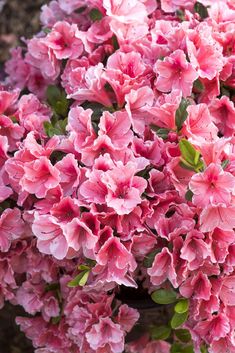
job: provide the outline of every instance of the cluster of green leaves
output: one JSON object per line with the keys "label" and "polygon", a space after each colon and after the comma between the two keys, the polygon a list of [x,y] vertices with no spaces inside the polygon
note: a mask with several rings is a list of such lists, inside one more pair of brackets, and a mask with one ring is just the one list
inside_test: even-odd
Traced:
{"label": "cluster of green leaves", "polygon": [[191,336],[190,332],[186,329],[180,328],[185,321],[187,320],[188,316],[189,303],[188,299],[180,297],[177,292],[172,289],[159,289],[152,293],[152,300],[158,304],[163,304],[167,305],[170,304],[174,304],[174,312],[172,317],[168,325],[156,326],[150,326],[150,332],[151,338],[155,340],[166,340],[173,341],[170,352],[173,353],[194,353]]}
{"label": "cluster of green leaves", "polygon": [[69,112],[70,101],[66,98],[66,94],[65,91],[56,86],[50,85],[47,89],[47,102],[51,108],[53,113],[52,117],[50,121],[51,122],[44,122],[44,128],[46,133],[48,137],[51,137],[55,135],[64,135],[66,132],[67,120],[68,110]]}
{"label": "cluster of green leaves", "polygon": [[170,325],[172,329],[175,329],[179,327],[187,320],[188,314],[189,303],[187,299],[183,298],[178,298],[178,293],[171,289],[167,290],[168,289],[159,289],[152,293],[151,297],[153,301],[157,303],[158,304],[174,304],[175,302],[174,310],[174,314],[171,320]]}
{"label": "cluster of green leaves", "polygon": [[187,140],[185,139],[181,139],[179,143],[179,146],[181,154],[181,166],[185,168],[193,171],[198,172],[202,171],[204,168],[204,164],[201,158],[200,152],[194,148],[192,144]]}
{"label": "cluster of green leaves", "polygon": [[76,287],[81,286],[81,287],[85,286],[89,277],[89,275],[92,269],[95,265],[96,264],[95,261],[91,260],[87,260],[86,263],[87,264],[82,264],[78,266],[78,270],[81,271],[68,283],[68,287]]}

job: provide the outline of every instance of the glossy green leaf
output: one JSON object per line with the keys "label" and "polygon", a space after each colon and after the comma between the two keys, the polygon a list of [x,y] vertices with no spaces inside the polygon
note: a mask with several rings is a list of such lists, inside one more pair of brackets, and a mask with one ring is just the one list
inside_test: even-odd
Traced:
{"label": "glossy green leaf", "polygon": [[170,289],[168,290],[163,289],[159,289],[152,293],[151,297],[154,302],[158,304],[171,304],[176,302],[177,298],[177,293],[174,291]]}
{"label": "glossy green leaf", "polygon": [[61,320],[61,316],[56,316],[58,317],[52,317],[51,321],[53,325],[57,325],[60,321]]}
{"label": "glossy green leaf", "polygon": [[182,353],[194,353],[194,349],[192,345],[184,347],[183,346]]}
{"label": "glossy green leaf", "polygon": [[201,79],[198,79],[194,81],[193,85],[193,89],[198,93],[199,93],[203,92],[205,88],[203,84],[200,80]]}
{"label": "glossy green leaf", "polygon": [[200,158],[200,152],[194,148],[192,144],[187,140],[185,139],[181,139],[179,143],[179,147],[181,152],[181,166],[186,168],[187,169],[194,170],[197,172],[203,169],[204,165],[202,160]]}
{"label": "glossy green leaf", "polygon": [[191,341],[191,335],[189,331],[185,329],[178,329],[174,331],[175,334],[178,339],[182,342],[187,343]]}
{"label": "glossy green leaf", "polygon": [[168,133],[169,135],[170,130],[165,128],[161,128],[155,125],[151,124],[150,127],[153,131],[155,131],[158,136],[165,140],[166,139],[168,138]]}
{"label": "glossy green leaf", "polygon": [[48,103],[50,104],[50,106],[54,107],[59,100],[60,102],[61,96],[61,92],[59,88],[57,86],[53,85],[49,85],[47,89],[46,95]]}
{"label": "glossy green leaf", "polygon": [[205,6],[201,3],[197,1],[194,6],[194,11],[199,14],[202,19],[204,19],[208,17],[209,16],[208,11],[206,6]]}
{"label": "glossy green leaf", "polygon": [[229,160],[225,160],[221,163],[221,167],[224,169],[227,167],[230,161]]}
{"label": "glossy green leaf", "polygon": [[117,35],[113,35],[112,38],[112,43],[115,50],[115,51],[119,49],[120,48],[117,37],[115,36]]}
{"label": "glossy green leaf", "polygon": [[171,332],[171,328],[167,326],[158,326],[160,327],[155,326],[151,328],[150,333],[152,339],[155,340],[165,340],[170,337]]}
{"label": "glossy green leaf", "polygon": [[181,129],[184,122],[187,118],[188,114],[187,109],[187,107],[191,104],[190,101],[184,98],[182,98],[181,102],[177,110],[176,109],[175,118],[175,123],[179,132],[180,128]]}
{"label": "glossy green leaf", "polygon": [[72,287],[83,286],[85,285],[87,281],[89,276],[90,270],[85,270],[80,273],[72,280],[68,283],[68,287]]}
{"label": "glossy green leaf", "polygon": [[171,320],[171,327],[174,329],[179,327],[186,321],[188,316],[188,312],[184,312],[186,313],[178,314],[180,313],[175,313],[173,316]]}
{"label": "glossy green leaf", "polygon": [[90,19],[95,22],[95,21],[99,21],[101,20],[103,16],[101,12],[98,9],[94,8],[89,12]]}
{"label": "glossy green leaf", "polygon": [[183,299],[181,300],[176,304],[174,309],[176,313],[182,314],[183,313],[187,312],[189,307],[189,301],[187,299]]}
{"label": "glossy green leaf", "polygon": [[176,342],[172,344],[170,351],[170,353],[181,353],[182,351],[182,346],[183,348],[182,344],[181,344],[177,342]]}
{"label": "glossy green leaf", "polygon": [[185,199],[188,201],[192,201],[193,193],[191,190],[187,190],[187,192],[185,194]]}

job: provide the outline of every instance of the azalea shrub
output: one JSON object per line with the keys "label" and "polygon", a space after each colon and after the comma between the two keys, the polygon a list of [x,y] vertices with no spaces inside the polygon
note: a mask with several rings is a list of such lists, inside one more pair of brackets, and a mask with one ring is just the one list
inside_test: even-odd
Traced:
{"label": "azalea shrub", "polygon": [[[235,353],[235,106],[235,4],[233,0],[52,0],[41,12],[42,31],[30,39],[22,39],[22,46],[12,50],[12,55],[5,66],[5,78],[0,90],[0,306],[7,302],[24,307],[25,317],[16,317],[16,322],[33,344],[37,353]],[[140,317],[137,306],[130,303],[141,290],[152,302],[152,309],[165,306],[170,314],[167,325],[147,323],[137,339],[131,339],[129,333],[138,328]],[[129,287],[131,298],[126,294]]]}

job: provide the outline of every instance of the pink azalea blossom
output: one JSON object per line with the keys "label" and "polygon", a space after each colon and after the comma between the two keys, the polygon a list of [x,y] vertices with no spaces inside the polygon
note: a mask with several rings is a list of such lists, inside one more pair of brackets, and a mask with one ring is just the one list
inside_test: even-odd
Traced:
{"label": "pink azalea blossom", "polygon": [[124,348],[124,341],[123,332],[118,324],[113,323],[110,318],[101,318],[97,324],[93,326],[90,331],[86,333],[86,337],[89,344],[91,348],[99,352],[101,348],[105,349],[107,353],[121,353]]}
{"label": "pink azalea blossom", "polygon": [[163,248],[161,252],[155,256],[155,258],[151,268],[147,270],[149,275],[150,275],[151,281],[154,285],[159,285],[163,283],[168,279],[172,284],[175,287],[177,287],[177,276],[174,268],[173,257],[172,255],[167,248]]}
{"label": "pink azalea blossom", "polygon": [[176,89],[180,89],[185,97],[190,95],[192,91],[193,82],[197,79],[198,75],[190,63],[186,60],[186,56],[182,50],[177,50],[167,57],[164,61],[158,60],[156,64],[155,70],[158,75],[156,82],[156,88],[162,92],[166,93]]}
{"label": "pink azalea blossom", "polygon": [[24,175],[20,182],[23,189],[24,190],[35,195],[40,198],[45,197],[48,190],[55,187],[59,184],[60,180],[59,175],[59,171],[54,167],[52,165],[49,160],[45,157],[41,157],[35,161],[29,162],[24,164]]}
{"label": "pink azalea blossom", "polygon": [[121,162],[117,162],[117,166],[111,170],[106,172],[101,179],[107,187],[108,191],[107,193],[106,200],[108,206],[114,208],[118,215],[126,214],[130,213],[141,201],[141,195],[147,187],[147,182],[142,178],[135,175],[136,171],[136,167],[133,163],[129,162],[127,165],[123,165]]}
{"label": "pink azalea blossom", "polygon": [[225,337],[229,332],[230,328],[228,320],[225,315],[221,314],[217,315],[215,315],[209,320],[204,321],[197,324],[195,329],[198,334],[206,340],[206,342],[210,344],[213,341],[217,341],[221,338]]}
{"label": "pink azalea blossom", "polygon": [[48,254],[52,254],[55,258],[59,259],[63,259],[66,255],[68,250],[68,244],[65,237],[59,221],[55,217],[46,215],[40,215],[35,212],[35,218],[33,223],[32,228],[34,234],[37,238],[37,245],[39,250],[43,253]]}
{"label": "pink azalea blossom", "polygon": [[189,185],[190,189],[193,193],[193,203],[199,207],[203,208],[209,205],[214,206],[220,205],[223,206],[229,206],[231,201],[232,193],[235,187],[235,179],[232,174],[223,171],[222,167],[213,163],[211,163],[203,173],[199,173],[194,175],[191,179]]}
{"label": "pink azalea blossom", "polygon": [[45,40],[45,44],[50,48],[51,48],[56,58],[60,60],[69,58],[72,59],[78,58],[82,54],[83,50],[83,45],[80,39],[76,37],[76,33],[77,29],[76,25],[71,25],[65,21],[61,21],[56,23],[53,27],[51,32],[48,35]]}
{"label": "pink azalea blossom", "polygon": [[12,241],[19,238],[24,235],[24,223],[21,217],[21,213],[19,209],[17,208],[13,208],[15,209],[6,209],[2,214],[0,218],[0,250],[3,252],[7,252],[9,249],[11,245]]}

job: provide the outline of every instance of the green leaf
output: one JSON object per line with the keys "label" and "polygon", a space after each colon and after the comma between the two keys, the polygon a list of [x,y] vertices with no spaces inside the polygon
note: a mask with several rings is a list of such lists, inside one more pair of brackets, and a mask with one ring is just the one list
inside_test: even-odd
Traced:
{"label": "green leaf", "polygon": [[185,12],[182,10],[178,10],[177,9],[176,14],[179,20],[184,21],[185,21]]}
{"label": "green leaf", "polygon": [[193,85],[193,89],[198,93],[199,93],[203,92],[205,88],[204,85],[200,80],[201,79],[198,79],[194,81]]}
{"label": "green leaf", "polygon": [[188,201],[192,201],[193,193],[191,190],[187,190],[187,192],[185,194],[185,199]]}
{"label": "green leaf", "polygon": [[173,343],[170,350],[170,353],[181,353],[182,351],[182,345],[180,343],[176,342],[177,343]]}
{"label": "green leaf", "polygon": [[223,162],[222,160],[221,166],[224,170],[228,165],[230,162],[229,160],[224,160]]}
{"label": "green leaf", "polygon": [[191,341],[191,335],[189,331],[185,329],[178,329],[174,331],[175,334],[177,338],[181,341],[185,343],[187,343]]}
{"label": "green leaf", "polygon": [[163,289],[159,289],[152,293],[151,297],[154,302],[158,304],[171,304],[176,302],[177,298],[177,293],[174,291],[170,289],[168,290]]}
{"label": "green leaf", "polygon": [[191,143],[187,140],[185,139],[181,139],[179,143],[179,147],[181,152],[181,162],[184,164],[182,165],[186,167],[189,169],[197,171],[197,172],[202,169],[204,165],[203,164],[202,160],[200,160],[200,152],[193,147]]}
{"label": "green leaf", "polygon": [[89,15],[90,19],[94,22],[96,21],[100,21],[103,17],[102,13],[96,8],[93,8],[89,13]]}
{"label": "green leaf", "polygon": [[47,28],[43,28],[43,32],[46,34],[49,34],[52,30],[51,29],[46,27]]}
{"label": "green leaf", "polygon": [[180,313],[175,313],[173,316],[171,320],[171,327],[174,329],[179,327],[186,321],[188,316],[188,312],[184,312],[186,313],[178,314]]}
{"label": "green leaf", "polygon": [[183,346],[182,353],[194,353],[194,349],[192,345],[184,347]]}
{"label": "green leaf", "polygon": [[117,37],[115,36],[117,35],[113,35],[112,38],[112,43],[115,51],[119,49],[120,48]]}
{"label": "green leaf", "polygon": [[45,292],[59,290],[60,288],[60,287],[59,283],[51,283],[47,284],[45,288]]}
{"label": "green leaf", "polygon": [[161,249],[157,249],[153,251],[148,254],[144,259],[143,263],[144,267],[149,268],[152,266],[154,260],[157,253],[159,253],[159,250]]}
{"label": "green leaf", "polygon": [[158,136],[165,140],[166,139],[168,138],[168,133],[169,135],[170,130],[166,128],[161,128],[153,124],[151,124],[150,127],[153,131],[155,131]]}
{"label": "green leaf", "polygon": [[208,353],[208,351],[206,347],[204,346],[206,345],[203,345],[200,347],[201,353]]}
{"label": "green leaf", "polygon": [[194,6],[194,11],[199,14],[202,19],[204,19],[208,17],[209,16],[208,12],[207,7],[205,7],[202,3],[198,2],[196,2]]}
{"label": "green leaf", "polygon": [[90,270],[90,267],[84,264],[82,264],[78,266],[79,271],[80,270],[84,270],[82,271],[86,270]]}
{"label": "green leaf", "polygon": [[85,270],[80,273],[72,280],[68,283],[68,287],[72,287],[83,286],[85,285],[87,281],[89,276],[90,270]]}
{"label": "green leaf", "polygon": [[179,143],[179,146],[183,159],[191,165],[194,166],[195,164],[195,159],[197,158],[198,152],[192,145],[189,141],[185,139],[181,139]]}
{"label": "green leaf", "polygon": [[56,316],[58,317],[52,317],[51,321],[53,325],[55,325],[59,323],[61,319],[61,316]]}
{"label": "green leaf", "polygon": [[61,92],[59,88],[57,86],[53,85],[49,85],[47,89],[46,94],[47,100],[50,105],[50,106],[54,107],[58,100],[59,101],[61,98]]}
{"label": "green leaf", "polygon": [[155,326],[150,329],[151,338],[154,340],[165,340],[170,336],[171,332],[171,328],[167,326],[161,326],[157,327]]}
{"label": "green leaf", "polygon": [[188,311],[189,305],[189,301],[187,299],[183,299],[181,300],[176,304],[174,309],[176,313],[183,314],[181,313],[185,313]]}
{"label": "green leaf", "polygon": [[182,128],[184,122],[187,118],[188,114],[187,109],[187,107],[191,104],[190,101],[184,98],[182,98],[181,102],[177,110],[176,109],[175,118],[175,123],[177,127],[178,131]]}

